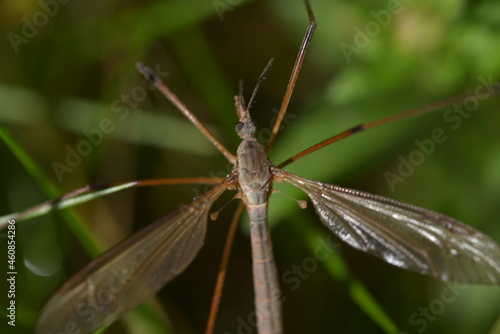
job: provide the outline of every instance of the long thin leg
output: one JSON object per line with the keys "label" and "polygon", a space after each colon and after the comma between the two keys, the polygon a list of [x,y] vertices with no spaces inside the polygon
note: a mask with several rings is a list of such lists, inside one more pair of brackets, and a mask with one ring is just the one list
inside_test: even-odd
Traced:
{"label": "long thin leg", "polygon": [[[476,95],[473,93],[468,93],[435,102],[422,107],[416,108],[380,119],[375,121],[364,123],[344,131],[336,135],[322,141],[310,147],[291,157],[277,166],[282,168],[297,160],[306,156],[322,148],[340,140],[360,132],[399,120],[424,114],[443,109],[457,103],[463,102],[465,98]],[[500,94],[500,86],[491,86],[491,96]]]}
{"label": "long thin leg", "polygon": [[285,114],[293,92],[301,67],[306,54],[307,49],[313,36],[314,31],[316,27],[316,23],[314,15],[308,0],[305,1],[309,17],[309,24],[300,47],[299,52],[294,65],[279,112],[275,123],[273,128],[272,133],[266,147],[266,152],[269,154],[273,145],[278,132]]}
{"label": "long thin leg", "polygon": [[9,220],[13,219],[18,220],[24,220],[42,215],[56,209],[62,209],[67,208],[107,195],[123,190],[134,187],[180,184],[216,184],[221,182],[226,178],[198,177],[192,178],[158,179],[143,180],[90,185],[73,191],[58,198],[41,203],[26,210],[0,217],[0,229],[4,228]]}
{"label": "long thin leg", "polygon": [[236,164],[236,157],[227,150],[209,131],[197,118],[177,97],[168,87],[164,85],[160,78],[159,78],[150,70],[142,63],[137,63],[136,66],[139,72],[151,82],[168,100],[200,130],[203,134],[232,164]]}
{"label": "long thin leg", "polygon": [[236,230],[244,209],[245,207],[241,201],[236,211],[233,216],[227,236],[221,261],[213,298],[209,316],[206,329],[205,334],[212,334],[214,329],[217,314],[222,294],[222,291],[226,275],[227,269],[228,264]]}

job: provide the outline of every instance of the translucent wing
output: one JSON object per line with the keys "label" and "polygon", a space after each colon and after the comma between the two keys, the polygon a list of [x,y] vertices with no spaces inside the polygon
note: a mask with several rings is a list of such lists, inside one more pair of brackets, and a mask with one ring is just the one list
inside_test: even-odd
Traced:
{"label": "translucent wing", "polygon": [[395,266],[442,279],[465,283],[500,284],[500,248],[491,238],[463,223],[447,216],[428,210],[380,196],[309,180],[281,171],[279,177],[303,190],[310,198],[322,222],[334,233],[349,245],[378,257]]}
{"label": "translucent wing", "polygon": [[91,263],[70,279],[55,292],[44,306],[37,321],[36,334],[57,333],[92,333],[101,327],[110,323],[141,304],[144,300],[154,294],[180,273],[190,264],[201,247],[204,239],[208,212],[214,200],[228,188],[229,181],[224,181],[199,198],[155,222],[114,247]]}

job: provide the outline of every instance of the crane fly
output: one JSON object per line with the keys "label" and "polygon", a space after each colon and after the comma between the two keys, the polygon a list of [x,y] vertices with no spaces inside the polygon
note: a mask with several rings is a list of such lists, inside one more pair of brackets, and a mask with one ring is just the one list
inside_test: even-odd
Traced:
{"label": "crane fly", "polygon": [[[184,270],[193,260],[203,244],[208,218],[212,204],[225,190],[237,190],[249,216],[258,333],[263,334],[283,332],[280,295],[277,272],[274,260],[267,216],[268,202],[273,182],[288,182],[305,192],[310,199],[321,222],[337,236],[351,246],[375,256],[395,266],[447,281],[500,285],[500,248],[494,240],[464,223],[439,213],[384,197],[311,180],[289,173],[283,167],[323,147],[354,134],[400,119],[422,114],[442,108],[468,96],[467,94],[354,127],[309,148],[276,166],[268,160],[268,156],[283,119],[316,24],[310,5],[306,2],[310,21],[300,48],[269,143],[265,147],[254,138],[256,127],[250,116],[250,109],[258,87],[270,65],[263,72],[247,104],[241,90],[235,98],[236,111],[239,118],[234,130],[242,140],[235,155],[229,152],[154,73],[143,64],[138,64],[137,69],[145,77],[199,129],[234,166],[227,178],[218,179],[212,178],[136,181],[110,185],[109,189],[116,191],[126,188],[164,183],[216,183],[209,191],[126,239],[89,264],[60,287],[43,307],[37,322],[36,333],[91,333],[115,320],[141,304]],[[44,212],[56,206],[73,205],[86,194],[110,191],[103,187],[86,187],[56,200],[47,202],[30,211]],[[10,217],[24,217],[21,213]],[[208,331],[214,326],[210,323]],[[303,201],[298,201],[304,208]]]}

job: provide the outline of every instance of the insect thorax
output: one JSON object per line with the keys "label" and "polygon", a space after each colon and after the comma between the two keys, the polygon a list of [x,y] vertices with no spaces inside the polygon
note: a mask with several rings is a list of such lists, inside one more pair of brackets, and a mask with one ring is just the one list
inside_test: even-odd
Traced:
{"label": "insect thorax", "polygon": [[267,198],[270,187],[271,174],[270,169],[271,165],[261,144],[254,138],[245,138],[238,147],[237,154],[237,163],[239,184],[250,204],[259,204],[265,201]]}

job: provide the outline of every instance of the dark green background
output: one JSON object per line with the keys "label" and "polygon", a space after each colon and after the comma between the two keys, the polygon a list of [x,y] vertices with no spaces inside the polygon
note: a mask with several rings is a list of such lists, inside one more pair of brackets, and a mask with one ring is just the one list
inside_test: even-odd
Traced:
{"label": "dark green background", "polygon": [[[270,129],[274,109],[278,108],[308,20],[302,1],[131,1],[71,1],[58,7],[58,12],[16,51],[7,36],[23,35],[24,19],[31,20],[42,9],[36,1],[0,1],[0,121],[46,175],[41,180],[29,174],[8,148],[0,143],[0,215],[22,210],[50,198],[38,184],[48,181],[55,184],[60,194],[94,183],[142,179],[216,175],[227,175],[227,162],[156,92],[145,98],[121,121],[112,111],[113,102],[142,82],[133,65],[139,61],[168,73],[165,82],[232,152],[237,146],[233,96],[237,93],[238,81],[243,78],[246,96],[250,95],[256,80],[269,59],[274,56],[274,65],[262,84],[251,112],[261,129]],[[500,4],[496,1],[404,1],[386,27],[377,24],[372,13],[388,9],[387,1],[311,1],[319,24],[289,108],[290,120],[271,153],[271,160],[277,163],[320,140],[352,126],[475,89],[480,76],[500,80]],[[322,150],[286,168],[304,177],[383,195],[450,215],[475,227],[500,241],[500,100],[484,101],[455,131],[443,119],[443,111],[377,128]],[[40,305],[57,286],[91,260],[89,255],[58,213],[17,224],[17,327],[6,329],[6,319],[0,322],[2,333],[31,333]],[[209,227],[205,245],[193,265],[158,294],[161,316],[135,314],[106,330],[110,333],[189,333],[203,333],[228,223],[235,205],[233,201]],[[283,306],[285,333],[385,333],[351,298],[355,291],[330,274],[328,266],[315,269],[293,292],[288,284],[281,284],[287,299]],[[351,272],[348,281],[360,280],[378,303],[372,310],[386,314],[401,332],[420,333],[422,326],[409,323],[410,314],[437,304],[446,285],[439,281],[404,271],[342,245],[335,253],[343,256]],[[79,206],[73,212],[96,231],[96,239],[110,245],[188,201],[204,187],[172,186],[128,191]],[[277,193],[271,197],[270,220],[279,272],[284,273],[313,255],[316,237],[328,235],[311,209],[300,210],[294,202]],[[423,333],[500,333],[500,288],[469,286],[428,323]],[[237,333],[238,317],[246,318],[253,308],[250,249],[247,229],[243,224],[237,235],[215,333]],[[52,168],[53,161],[64,162],[67,144],[74,149],[83,138],[82,130],[92,130],[107,116],[116,127],[60,183]],[[435,128],[442,128],[448,136],[393,192],[383,176],[388,171],[396,173],[402,157],[407,159],[417,147],[414,141],[428,139]],[[381,30],[348,62],[338,45],[353,42],[357,28],[364,30],[368,22]],[[299,191],[286,190],[294,197],[306,199]],[[215,7],[226,5],[228,10],[219,16]],[[227,196],[213,207],[217,210],[231,198]],[[1,305],[4,310],[6,292],[2,283]],[[5,231],[2,231],[2,254],[5,248]],[[371,307],[362,296],[360,304]]]}

